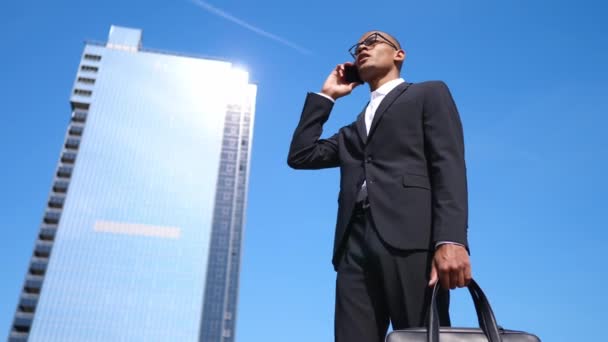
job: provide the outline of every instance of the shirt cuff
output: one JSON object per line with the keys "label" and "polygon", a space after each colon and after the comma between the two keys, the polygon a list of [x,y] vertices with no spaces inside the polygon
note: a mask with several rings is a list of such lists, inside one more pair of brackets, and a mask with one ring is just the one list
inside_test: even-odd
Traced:
{"label": "shirt cuff", "polygon": [[463,244],[455,242],[449,241],[437,241],[435,245],[435,249],[436,249],[440,246],[444,244],[452,244],[464,247],[466,248]]}
{"label": "shirt cuff", "polygon": [[331,97],[328,95],[324,94],[320,92],[315,93],[319,95],[320,95],[328,99],[334,103],[335,103],[335,100]]}

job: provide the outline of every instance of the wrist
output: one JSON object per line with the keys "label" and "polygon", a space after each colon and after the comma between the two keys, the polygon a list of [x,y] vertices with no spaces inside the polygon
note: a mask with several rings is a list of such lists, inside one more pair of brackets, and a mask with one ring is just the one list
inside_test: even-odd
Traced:
{"label": "wrist", "polygon": [[338,99],[339,97],[334,92],[324,89],[323,88],[320,92],[320,94],[322,94],[334,100],[334,101]]}
{"label": "wrist", "polygon": [[323,97],[327,99],[333,103],[335,103],[335,99],[334,99],[328,95],[321,92],[317,92],[316,94]]}
{"label": "wrist", "polygon": [[447,245],[458,246],[467,248],[462,244],[457,242],[449,241],[439,241],[435,243],[435,249],[437,249],[442,246]]}

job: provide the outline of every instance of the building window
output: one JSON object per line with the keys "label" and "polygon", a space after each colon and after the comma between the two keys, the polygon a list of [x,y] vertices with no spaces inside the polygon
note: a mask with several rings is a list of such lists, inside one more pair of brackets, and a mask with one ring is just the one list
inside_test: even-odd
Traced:
{"label": "building window", "polygon": [[47,266],[47,262],[40,259],[36,259],[38,260],[32,262],[29,270],[30,274],[35,275],[44,275]]}
{"label": "building window", "polygon": [[74,89],[74,94],[77,95],[89,97],[92,95],[92,91],[88,90],[78,89]]}
{"label": "building window", "polygon": [[232,193],[228,192],[224,192],[222,198],[223,196],[223,200],[228,201],[230,201],[232,198]]}
{"label": "building window", "polygon": [[43,241],[53,241],[55,236],[56,230],[57,229],[49,228],[42,228],[40,231],[39,235],[39,239]]}
{"label": "building window", "polygon": [[52,224],[56,224],[58,223],[62,213],[54,211],[49,211],[48,213],[47,211],[44,217],[44,222],[47,223]]}
{"label": "building window", "polygon": [[83,122],[85,121],[87,116],[87,112],[81,111],[74,111],[72,115],[72,121],[79,122]]}
{"label": "building window", "polygon": [[66,140],[65,147],[69,149],[78,149],[80,140],[76,139],[71,139],[71,138]]}
{"label": "building window", "polygon": [[89,103],[76,102],[72,102],[72,108],[76,110],[81,110],[86,111],[89,109],[90,105]]}
{"label": "building window", "polygon": [[65,199],[64,197],[55,196],[51,196],[48,202],[48,206],[54,208],[62,208],[64,203]]}
{"label": "building window", "polygon": [[78,77],[77,81],[84,84],[94,84],[96,80],[92,78],[82,77]]}
{"label": "building window", "polygon": [[76,158],[76,154],[74,153],[68,152],[64,152],[61,157],[61,162],[69,164],[73,164],[75,162]]}
{"label": "building window", "polygon": [[100,61],[102,57],[99,55],[89,54],[85,54],[84,57],[85,60]]}
{"label": "building window", "polygon": [[233,136],[238,136],[238,127],[234,127],[226,126],[224,132],[226,136],[230,136],[235,137]]}
{"label": "building window", "polygon": [[19,304],[19,310],[23,312],[34,312],[37,302],[38,299],[34,296],[25,295],[24,297],[21,297]]}
{"label": "building window", "polygon": [[25,293],[30,294],[40,294],[40,290],[42,286],[42,277],[37,276],[31,277],[33,276],[30,276],[26,279],[24,287]]}
{"label": "building window", "polygon": [[54,192],[60,193],[64,193],[67,191],[69,183],[67,182],[62,181],[58,181],[54,183],[53,188],[52,188]]}
{"label": "building window", "polygon": [[94,73],[98,72],[99,68],[94,66],[86,65],[82,65],[81,67],[81,71],[89,72],[93,72]]}
{"label": "building window", "polygon": [[57,173],[56,173],[58,177],[63,178],[70,178],[72,173],[73,168],[71,167],[63,166],[58,168]]}
{"label": "building window", "polygon": [[227,121],[230,122],[234,123],[238,123],[240,119],[239,117],[239,113],[228,113],[227,117]]}
{"label": "building window", "polygon": [[82,126],[71,126],[69,129],[69,134],[75,136],[81,136],[83,132],[84,127]]}
{"label": "building window", "polygon": [[44,243],[40,243],[36,245],[36,247],[34,253],[35,256],[38,257],[48,258],[50,255],[52,244]]}
{"label": "building window", "polygon": [[[31,325],[33,318],[31,317],[21,317],[17,316],[14,321],[13,326],[14,331],[24,333],[28,333],[30,330]],[[28,316],[32,316],[32,314],[27,314]]]}
{"label": "building window", "polygon": [[225,138],[224,142],[224,146],[227,147],[232,147],[232,148],[236,147],[237,141],[237,139],[231,138]]}
{"label": "building window", "polygon": [[235,153],[231,151],[227,151],[226,153],[225,151],[225,157],[224,159],[230,160],[234,160],[236,158],[236,154]]}

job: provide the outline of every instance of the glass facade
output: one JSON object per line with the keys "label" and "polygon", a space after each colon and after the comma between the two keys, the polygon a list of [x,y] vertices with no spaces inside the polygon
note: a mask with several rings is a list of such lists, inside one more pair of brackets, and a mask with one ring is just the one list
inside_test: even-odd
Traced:
{"label": "glass facade", "polygon": [[245,204],[247,165],[249,154],[249,143],[250,137],[249,130],[251,117],[249,109],[234,105],[230,107],[226,114],[220,162],[220,176],[217,184],[214,215],[212,226],[212,232],[209,265],[207,271],[207,283],[204,300],[203,320],[201,325],[202,341],[234,341],[235,317],[242,233],[243,211]]}
{"label": "glass facade", "polygon": [[148,51],[141,48],[141,30],[113,27],[107,44],[88,43],[85,47],[71,97],[73,111],[48,204],[9,340],[26,341],[234,341],[234,334],[243,225],[255,103],[256,87],[248,83],[247,73],[237,70],[229,62]]}

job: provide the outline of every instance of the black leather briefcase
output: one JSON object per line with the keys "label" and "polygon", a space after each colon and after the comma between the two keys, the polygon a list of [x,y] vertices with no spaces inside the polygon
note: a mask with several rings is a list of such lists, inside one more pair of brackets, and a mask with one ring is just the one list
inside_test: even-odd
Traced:
{"label": "black leather briefcase", "polygon": [[431,299],[429,310],[429,318],[427,327],[405,329],[391,332],[386,338],[386,342],[540,342],[540,339],[535,335],[520,331],[508,330],[502,328],[497,325],[492,309],[487,298],[481,289],[475,281],[471,280],[468,288],[474,302],[480,327],[481,328],[463,328],[439,327],[439,320],[436,305],[436,298],[439,287],[438,283],[435,287]]}

